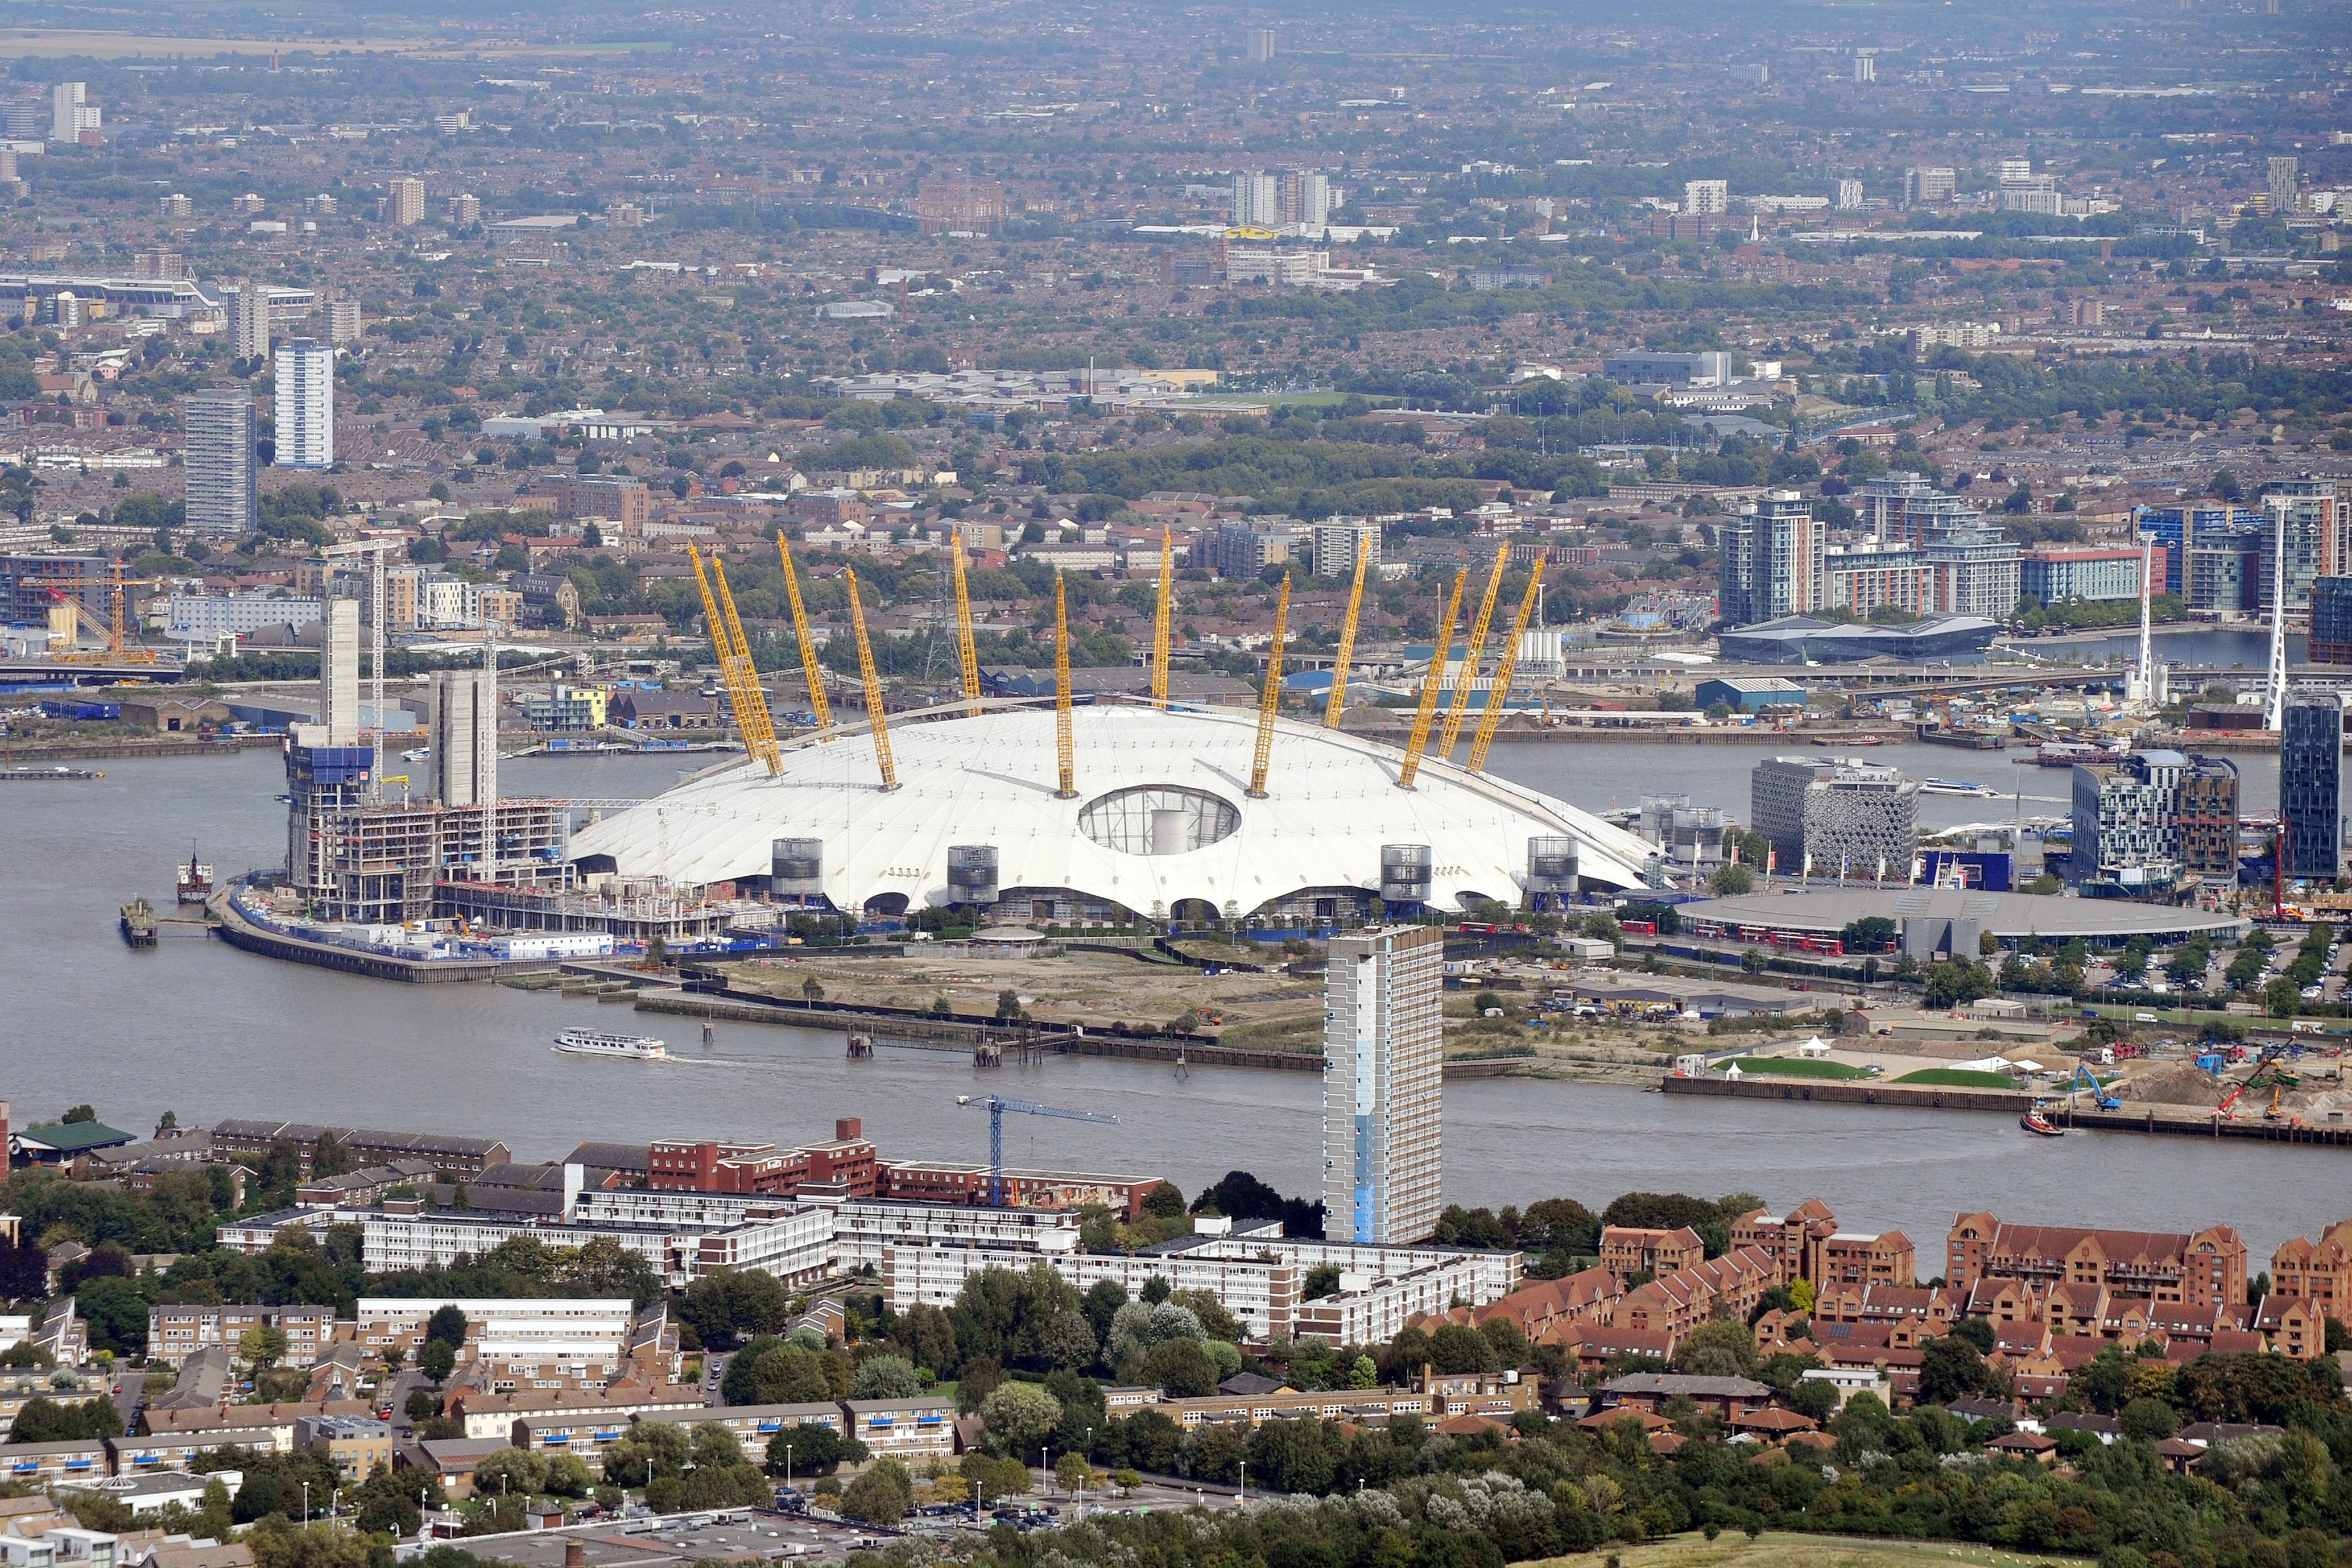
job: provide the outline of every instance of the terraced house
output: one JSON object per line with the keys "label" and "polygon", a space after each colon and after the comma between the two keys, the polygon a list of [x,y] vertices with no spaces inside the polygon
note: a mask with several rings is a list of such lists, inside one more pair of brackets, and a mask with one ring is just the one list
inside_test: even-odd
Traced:
{"label": "terraced house", "polygon": [[1950,1288],[1970,1291],[1982,1281],[2015,1281],[2042,1291],[2054,1285],[2105,1285],[2120,1294],[2144,1296],[2156,1302],[2234,1306],[2244,1301],[2248,1279],[2246,1245],[2232,1227],[2215,1226],[2192,1233],[2162,1233],[2005,1224],[1988,1212],[1959,1215],[1948,1237],[1946,1278]]}

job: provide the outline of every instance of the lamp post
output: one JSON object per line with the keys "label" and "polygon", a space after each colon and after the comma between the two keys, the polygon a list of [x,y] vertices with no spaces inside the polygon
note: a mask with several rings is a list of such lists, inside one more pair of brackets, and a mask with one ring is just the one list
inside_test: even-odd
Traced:
{"label": "lamp post", "polygon": [[1046,1496],[1051,1496],[1051,1481],[1052,1476],[1048,1461],[1049,1447],[1041,1445],[1041,1488]]}
{"label": "lamp post", "polygon": [[1237,1507],[1245,1504],[1246,1493],[1246,1463],[1244,1459],[1239,1463],[1239,1485],[1237,1490]]}
{"label": "lamp post", "polygon": [[310,1483],[306,1480],[301,1483],[303,1499],[302,1511],[302,1524],[307,1528],[309,1521],[309,1497]]}
{"label": "lamp post", "polygon": [[792,1487],[793,1444],[787,1443],[784,1448],[787,1465],[786,1487],[789,1491]]}

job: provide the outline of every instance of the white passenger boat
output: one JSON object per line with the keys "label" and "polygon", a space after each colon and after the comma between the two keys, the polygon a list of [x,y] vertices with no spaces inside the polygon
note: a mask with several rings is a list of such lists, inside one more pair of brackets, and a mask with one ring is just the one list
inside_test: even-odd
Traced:
{"label": "white passenger boat", "polygon": [[555,1038],[554,1050],[562,1052],[646,1061],[663,1060],[667,1055],[665,1040],[647,1037],[625,1035],[577,1027],[565,1030]]}

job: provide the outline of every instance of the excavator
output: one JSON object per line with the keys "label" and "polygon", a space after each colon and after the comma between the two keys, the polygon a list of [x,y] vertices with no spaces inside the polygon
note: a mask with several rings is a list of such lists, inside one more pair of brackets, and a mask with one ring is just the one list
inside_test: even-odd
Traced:
{"label": "excavator", "polygon": [[2078,1062],[2069,1087],[2069,1106],[2071,1110],[2076,1092],[2085,1090],[2089,1092],[2096,1107],[2102,1111],[2117,1111],[2123,1108],[2119,1099],[2107,1093],[2104,1087],[2087,1067]]}

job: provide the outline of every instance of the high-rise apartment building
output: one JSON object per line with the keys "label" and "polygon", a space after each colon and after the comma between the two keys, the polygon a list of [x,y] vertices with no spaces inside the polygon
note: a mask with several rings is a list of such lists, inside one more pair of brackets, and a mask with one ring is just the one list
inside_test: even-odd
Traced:
{"label": "high-rise apartment building", "polygon": [[1433,1231],[1442,1210],[1442,932],[1434,926],[1410,925],[1339,936],[1330,942],[1327,978],[1323,1121],[1327,1239],[1365,1244],[1397,1244],[1423,1239]]}
{"label": "high-rise apartment building", "polygon": [[1850,758],[1778,757],[1758,764],[1751,773],[1750,828],[1769,839],[1780,870],[1790,874],[1895,875],[1907,882],[1917,850],[1917,783],[1893,768],[1867,764]]}
{"label": "high-rise apartment building", "polygon": [[924,178],[919,185],[916,208],[919,226],[925,233],[993,233],[1003,227],[1009,212],[1007,193],[1002,182],[951,176]]}
{"label": "high-rise apartment building", "polygon": [[1853,211],[1864,207],[1864,183],[1858,179],[1841,178],[1836,183],[1834,204],[1837,210]]}
{"label": "high-rise apartment building", "polygon": [[2210,884],[2234,885],[2238,872],[2238,846],[2240,818],[2240,777],[2236,765],[2226,758],[2193,756],[2180,777],[2178,798],[2178,817],[2180,862],[2184,873],[2195,875]]}
{"label": "high-rise apartment building", "polygon": [[226,292],[228,344],[233,357],[243,360],[264,358],[269,353],[271,336],[271,317],[268,289],[260,283],[250,280]]}
{"label": "high-rise apartment building", "polygon": [[498,800],[499,729],[498,685],[495,669],[442,671],[433,677],[431,750],[435,797],[446,806],[490,805]]}
{"label": "high-rise apartment building", "polygon": [[254,531],[257,519],[257,413],[250,392],[239,387],[198,390],[183,400],[186,524],[192,530],[207,535],[239,536]]}
{"label": "high-rise apartment building", "polygon": [[53,85],[52,93],[52,120],[49,140],[71,144],[79,141],[82,132],[98,131],[101,125],[101,111],[99,106],[87,102],[86,84],[80,82],[63,82]]}
{"label": "high-rise apartment building", "polygon": [[173,193],[158,197],[159,213],[165,219],[187,218],[193,215],[193,200],[184,193]]}
{"label": "high-rise apartment building", "polygon": [[1685,182],[1683,213],[1703,215],[1722,215],[1728,212],[1728,187],[1727,180],[1696,180]]}
{"label": "high-rise apartment building", "polygon": [[1351,578],[1360,559],[1368,561],[1368,571],[1381,561],[1381,525],[1365,518],[1334,517],[1314,526],[1310,534],[1312,570],[1316,575]]}
{"label": "high-rise apartment building", "polygon": [[1957,191],[1957,170],[1951,167],[1938,166],[1916,166],[1906,169],[1904,196],[1906,205],[1924,205],[1952,200]]}
{"label": "high-rise apartment building", "polygon": [[295,339],[279,346],[275,356],[276,402],[275,463],[280,467],[327,468],[334,464],[333,395],[333,349],[314,340]]}
{"label": "high-rise apartment building", "polygon": [[1253,63],[1264,63],[1271,60],[1276,53],[1276,34],[1274,28],[1256,27],[1248,29],[1244,37],[1248,60]]}
{"label": "high-rise apartment building", "polygon": [[479,222],[481,215],[481,204],[478,196],[469,193],[462,193],[448,198],[448,216],[451,223],[462,226]]}
{"label": "high-rise apartment building", "polygon": [[2336,480],[2307,474],[2299,477],[2265,483],[2259,499],[2263,508],[2258,605],[2266,616],[2280,587],[2279,552],[2284,548],[2285,607],[2291,623],[2308,613],[2313,588],[2318,580],[2346,573],[2346,505],[2338,497]]}
{"label": "high-rise apartment building", "polygon": [[1260,172],[1244,172],[1235,175],[1234,183],[1234,225],[1240,227],[1276,227],[1281,225],[1281,182],[1279,176]]}
{"label": "high-rise apartment building", "polygon": [[2273,214],[2283,216],[2298,210],[2299,160],[2293,156],[2270,156],[2266,162],[2267,188]]}
{"label": "high-rise apartment building", "polygon": [[1857,52],[1853,60],[1853,80],[1858,84],[1874,83],[1875,78],[1875,56],[1868,52]]}
{"label": "high-rise apartment building", "polygon": [[327,302],[326,308],[329,343],[338,347],[358,341],[363,334],[363,325],[360,302],[355,299],[336,298]]}
{"label": "high-rise apartment building", "polygon": [[1314,227],[1325,226],[1334,203],[1328,176],[1318,171],[1294,171],[1283,175],[1279,206],[1282,222]]}
{"label": "high-rise apartment building", "polygon": [[1823,608],[1827,529],[1815,518],[1810,504],[1796,491],[1774,491],[1720,528],[1719,612],[1727,626],[1738,627]]}
{"label": "high-rise apartment building", "polygon": [[386,217],[394,225],[405,226],[421,223],[425,217],[426,194],[425,182],[415,177],[401,177],[390,182],[387,188]]}
{"label": "high-rise apartment building", "polygon": [[2280,746],[2280,804],[2284,825],[2282,836],[2283,873],[2288,879],[2332,879],[2342,873],[2341,829],[2343,764],[2343,699],[2334,688],[2297,684],[2285,694]]}
{"label": "high-rise apartment building", "polygon": [[2133,751],[2116,765],[2075,765],[2072,777],[2073,843],[2068,874],[2077,883],[2100,883],[2129,890],[2169,888],[2179,880],[2181,865],[2179,833],[2179,788],[2189,763],[2181,753],[2167,750]]}
{"label": "high-rise apartment building", "polygon": [[2307,663],[2315,664],[2352,664],[2352,577],[2320,578],[2313,586]]}

